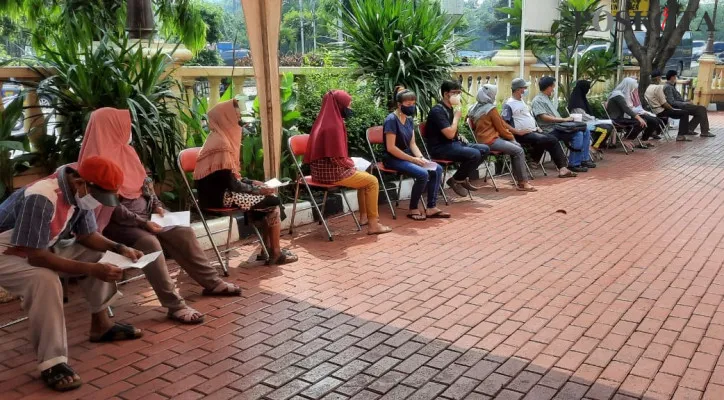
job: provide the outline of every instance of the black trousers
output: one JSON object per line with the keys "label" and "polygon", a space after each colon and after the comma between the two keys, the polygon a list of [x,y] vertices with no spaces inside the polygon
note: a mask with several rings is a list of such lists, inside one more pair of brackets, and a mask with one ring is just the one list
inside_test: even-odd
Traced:
{"label": "black trousers", "polygon": [[690,104],[686,104],[682,109],[686,111],[693,117],[689,123],[689,128],[690,132],[695,130],[701,124],[701,133],[703,134],[710,133],[709,126],[708,116],[706,107],[699,105]]}
{"label": "black trousers", "polygon": [[685,110],[675,109],[669,110],[665,109],[665,110],[656,116],[662,117],[666,117],[680,120],[679,122],[678,136],[688,135],[690,131],[689,128],[689,112]]}
{"label": "black trousers", "polygon": [[523,135],[514,135],[516,140],[523,145],[531,146],[531,156],[534,161],[538,162],[542,157],[544,152],[548,151],[551,155],[552,160],[559,169],[567,166],[568,162],[567,158],[561,147],[557,138],[549,134],[537,132],[533,132]]}

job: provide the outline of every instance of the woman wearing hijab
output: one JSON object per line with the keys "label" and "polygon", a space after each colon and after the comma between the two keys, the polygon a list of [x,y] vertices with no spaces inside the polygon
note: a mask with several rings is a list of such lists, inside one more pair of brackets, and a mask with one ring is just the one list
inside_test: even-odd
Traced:
{"label": "woman wearing hijab", "polygon": [[518,183],[516,189],[520,191],[527,191],[531,192],[537,190],[530,184],[525,164],[525,154],[521,145],[516,142],[512,133],[508,130],[505,122],[500,115],[495,106],[495,100],[497,93],[497,85],[486,84],[479,89],[476,98],[477,102],[469,111],[468,116],[474,125],[476,138],[478,142],[489,146],[491,152],[499,152],[510,156],[512,160],[513,173]]}
{"label": "woman wearing hijab", "polygon": [[586,97],[591,88],[591,82],[587,80],[578,80],[569,98],[568,107],[569,113],[582,115],[582,121],[587,123],[592,136],[591,146],[592,146],[594,153],[599,151],[599,147],[613,130],[613,125],[607,124],[597,123],[596,118],[592,114],[592,110]]}
{"label": "woman wearing hijab", "polygon": [[311,166],[311,177],[318,182],[357,189],[360,218],[360,224],[369,226],[368,234],[372,235],[388,233],[392,229],[379,223],[378,203],[379,187],[377,179],[369,173],[357,171],[352,160],[348,155],[348,138],[344,120],[352,115],[351,105],[352,99],[347,92],[339,90],[333,90],[324,95],[320,112],[311,129],[307,147],[303,161]]}
{"label": "woman wearing hijab", "polygon": [[[627,77],[612,91],[608,98],[606,106],[607,111],[612,120],[617,124],[628,126],[632,128],[625,140],[634,141],[643,130],[642,140],[647,141],[651,138],[658,140],[662,138],[659,135],[660,123],[659,119],[643,110],[638,93],[638,82],[633,78]],[[643,144],[643,148],[653,147],[653,144]],[[629,147],[632,147],[632,143],[628,143]]]}
{"label": "woman wearing hijab", "polygon": [[249,211],[253,221],[261,223],[264,242],[269,250],[272,264],[287,264],[297,261],[297,257],[290,250],[280,248],[280,230],[281,226],[280,213],[281,202],[278,197],[274,196],[275,190],[266,186],[261,182],[240,177],[240,152],[242,133],[239,121],[241,114],[236,100],[229,100],[216,105],[208,113],[210,133],[199,154],[193,176],[199,196],[199,203],[202,208],[238,208],[244,211]]}
{"label": "woman wearing hijab", "polygon": [[204,295],[238,296],[242,293],[239,287],[222,280],[215,268],[210,265],[200,245],[192,228],[178,226],[166,230],[149,220],[152,213],[164,214],[164,207],[153,191],[152,182],[133,147],[129,145],[132,136],[130,111],[111,108],[102,108],[92,112],[81,147],[79,161],[95,156],[107,157],[117,163],[124,170],[124,181],[118,192],[122,204],[116,208],[102,207],[96,210],[98,230],[113,240],[141,251],[146,254],[164,251],[155,261],[142,269],[162,305],[168,309],[168,318],[186,324],[195,324],[203,322],[203,315],[185,304],[184,299],[179,295],[169,274],[164,254],[170,255],[188,275],[202,286]]}
{"label": "woman wearing hijab", "polygon": [[[407,217],[416,221],[423,221],[429,218],[450,218],[451,214],[441,211],[436,205],[438,193],[442,177],[442,168],[437,164],[425,159],[415,142],[414,124],[413,120],[417,112],[416,105],[416,94],[412,91],[398,86],[392,94],[397,108],[386,117],[383,126],[385,145],[385,155],[383,161],[385,167],[402,173],[413,178],[414,180],[410,198],[410,207]],[[419,208],[419,202],[425,189],[427,193],[427,210],[424,214]]]}

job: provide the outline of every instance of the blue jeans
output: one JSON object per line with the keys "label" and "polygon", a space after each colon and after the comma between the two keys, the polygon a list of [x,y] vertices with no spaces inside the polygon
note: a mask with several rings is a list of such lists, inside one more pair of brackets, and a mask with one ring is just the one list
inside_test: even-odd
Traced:
{"label": "blue jeans", "polygon": [[410,210],[414,210],[418,209],[423,190],[427,187],[427,208],[435,208],[437,199],[438,191],[441,183],[442,175],[442,167],[438,165],[435,171],[431,171],[417,165],[409,161],[399,159],[388,155],[383,162],[385,167],[397,171],[414,179],[414,183],[412,188],[410,200]]}
{"label": "blue jeans", "polygon": [[576,167],[580,166],[582,162],[590,160],[590,150],[591,136],[590,131],[588,128],[584,131],[579,131],[574,133],[570,133],[554,130],[550,133],[559,140],[569,144],[572,149],[569,156],[569,165]]}
{"label": "blue jeans", "polygon": [[434,158],[460,163],[459,167],[452,178],[457,181],[462,181],[472,176],[482,162],[485,156],[489,153],[490,149],[486,144],[465,144],[459,141],[456,141],[451,143],[430,148],[430,155]]}

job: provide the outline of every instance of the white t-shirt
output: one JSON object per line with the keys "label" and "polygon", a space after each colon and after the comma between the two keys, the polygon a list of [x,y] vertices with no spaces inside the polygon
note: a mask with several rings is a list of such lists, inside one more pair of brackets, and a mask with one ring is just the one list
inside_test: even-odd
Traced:
{"label": "white t-shirt", "polygon": [[505,102],[510,108],[512,113],[512,117],[515,129],[520,130],[536,130],[536,122],[527,105],[521,100],[517,100],[511,97]]}

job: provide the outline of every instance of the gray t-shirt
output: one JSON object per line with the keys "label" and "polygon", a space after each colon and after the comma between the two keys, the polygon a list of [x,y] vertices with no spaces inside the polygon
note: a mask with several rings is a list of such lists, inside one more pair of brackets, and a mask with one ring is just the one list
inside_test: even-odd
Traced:
{"label": "gray t-shirt", "polygon": [[538,93],[534,98],[531,104],[531,108],[533,115],[536,119],[540,128],[546,133],[548,133],[554,130],[555,123],[549,122],[544,122],[539,116],[547,114],[557,118],[562,118],[550,98],[542,93]]}

